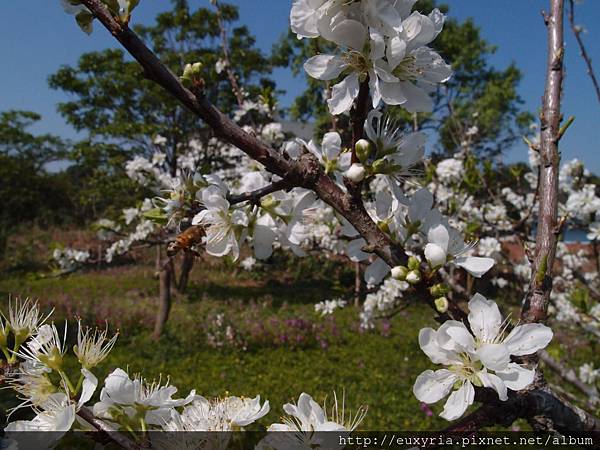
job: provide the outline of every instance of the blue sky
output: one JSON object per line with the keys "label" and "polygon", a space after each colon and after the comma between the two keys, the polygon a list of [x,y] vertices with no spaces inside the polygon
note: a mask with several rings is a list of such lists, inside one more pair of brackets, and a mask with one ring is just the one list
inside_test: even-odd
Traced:
{"label": "blue sky", "polygon": [[[33,110],[43,115],[44,121],[35,131],[52,132],[67,137],[76,137],[75,133],[56,112],[56,103],[65,100],[65,95],[47,88],[47,76],[64,64],[75,64],[81,53],[117,46],[116,42],[96,23],[95,32],[89,37],[80,32],[72,17],[64,14],[57,0],[3,0],[0,4],[0,27],[2,34],[0,41],[0,59],[3,63],[0,73],[0,110],[15,109]],[[543,92],[546,52],[546,32],[540,13],[548,4],[548,0],[445,0],[450,7],[449,16],[461,19],[472,17],[482,29],[483,37],[499,48],[491,62],[501,68],[514,61],[525,74],[520,89],[526,108],[536,114]],[[579,157],[593,172],[600,173],[600,104],[596,98],[574,40],[569,30],[566,41],[567,48],[566,59],[567,72],[563,110],[566,116],[575,114],[576,120],[562,143],[563,160]],[[286,31],[291,0],[228,0],[240,7],[241,19],[257,37],[258,45],[266,51]],[[588,30],[583,36],[599,76],[600,74],[600,0],[584,0],[577,8],[577,21]],[[134,22],[150,23],[158,11],[169,9],[169,0],[142,0],[134,15]],[[285,70],[277,70],[274,75],[280,87],[288,91],[281,104],[287,105],[302,88],[302,79],[295,79]],[[526,149],[523,144],[507,151],[507,161],[526,158]],[[208,6],[209,0],[191,0],[192,5]]]}

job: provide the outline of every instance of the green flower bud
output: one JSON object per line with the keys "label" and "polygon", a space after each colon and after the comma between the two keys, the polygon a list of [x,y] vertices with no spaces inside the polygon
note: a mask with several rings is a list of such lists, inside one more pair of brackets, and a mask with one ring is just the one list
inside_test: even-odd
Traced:
{"label": "green flower bud", "polygon": [[386,219],[386,221],[378,221],[378,223],[377,224],[379,229],[385,233],[389,234],[390,232],[389,223]]}
{"label": "green flower bud", "polygon": [[440,283],[435,285],[430,288],[430,292],[433,297],[436,298],[445,296],[449,291],[449,287],[445,285]]}
{"label": "green flower bud", "polygon": [[264,209],[268,210],[273,208],[279,205],[280,202],[273,197],[273,196],[270,195],[261,199],[261,207]]}
{"label": "green flower bud", "polygon": [[434,301],[436,309],[438,312],[443,313],[447,312],[449,304],[449,303],[446,297],[439,297]]}
{"label": "green flower bud", "polygon": [[356,143],[355,148],[356,154],[359,160],[364,164],[368,159],[371,153],[371,145],[368,140],[362,139]]}
{"label": "green flower bud", "polygon": [[405,281],[408,273],[409,271],[407,267],[403,266],[396,266],[391,269],[391,275],[394,279],[402,281]]}
{"label": "green flower bud", "polygon": [[413,271],[419,271],[420,267],[420,263],[419,259],[414,256],[411,256],[408,261],[408,268]]}
{"label": "green flower bud", "polygon": [[388,163],[385,159],[377,159],[372,165],[372,169],[373,173],[379,174],[381,173],[385,173],[387,169]]}
{"label": "green flower bud", "polygon": [[181,80],[186,86],[190,86],[197,82],[201,81],[201,73],[203,66],[202,62],[198,62],[193,64],[185,64],[183,75],[181,76]]}

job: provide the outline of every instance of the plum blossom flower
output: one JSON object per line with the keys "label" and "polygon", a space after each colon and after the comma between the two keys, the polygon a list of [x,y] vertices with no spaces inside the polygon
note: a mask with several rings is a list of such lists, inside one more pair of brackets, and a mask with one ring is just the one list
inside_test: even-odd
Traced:
{"label": "plum blossom flower", "polygon": [[412,174],[411,170],[415,165],[421,161],[424,155],[424,149],[426,138],[424,134],[420,132],[416,132],[404,134],[396,122],[379,111],[373,109],[368,115],[365,125],[365,131],[370,141],[374,144],[376,151],[373,157],[375,166],[384,162],[386,167],[377,172],[397,176],[407,176]]}
{"label": "plum blossom flower", "polygon": [[214,256],[223,256],[231,253],[235,261],[239,256],[239,243],[242,231],[248,224],[248,218],[244,211],[237,209],[230,210],[230,203],[226,198],[222,188],[215,185],[211,185],[201,191],[202,203],[206,209],[199,212],[192,220],[192,225],[199,225],[205,227],[206,237],[206,252]]}
{"label": "plum blossom flower", "polygon": [[6,318],[3,313],[0,313],[6,324],[1,325],[12,332],[19,343],[23,343],[28,338],[37,332],[38,330],[52,313],[50,313],[45,317],[40,314],[38,303],[28,298],[24,299],[17,297],[13,300],[9,298],[8,310],[8,314]]}
{"label": "plum blossom flower", "polygon": [[479,278],[493,267],[495,263],[494,259],[485,257],[462,256],[466,251],[470,250],[471,246],[465,246],[461,234],[452,228],[443,224],[439,224],[429,230],[427,237],[428,243],[425,248],[424,253],[427,260],[433,268],[444,266],[449,260],[458,266],[463,268],[475,277]]}
{"label": "plum blossom flower", "polygon": [[301,393],[297,404],[286,403],[283,408],[288,415],[282,418],[283,423],[275,423],[268,427],[267,431],[272,433],[268,435],[258,444],[257,449],[268,448],[276,449],[295,448],[333,448],[337,445],[338,433],[334,434],[335,442],[326,440],[331,434],[319,432],[344,432],[348,433],[355,430],[360,424],[366,415],[367,409],[361,406],[354,415],[345,410],[345,398],[339,403],[335,392],[333,405],[328,415],[325,406],[321,407],[309,394]]}
{"label": "plum blossom flower", "polygon": [[114,335],[111,339],[107,338],[108,329],[101,331],[97,329],[91,329],[89,328],[83,329],[81,325],[81,321],[78,322],[78,330],[77,343],[74,347],[73,350],[83,368],[90,369],[96,366],[107,357],[114,346],[118,337],[118,333]]}
{"label": "plum blossom flower", "polygon": [[58,435],[54,433],[51,435],[53,440],[56,441],[66,432],[70,430],[75,420],[76,410],[76,405],[70,401],[65,393],[56,393],[49,396],[42,406],[35,408],[37,414],[32,420],[26,421],[17,421],[9,423],[5,428],[5,432],[9,433],[14,432],[34,431],[57,432],[62,432]]}
{"label": "plum blossom flower", "polygon": [[336,132],[329,132],[324,135],[321,146],[320,148],[312,139],[306,146],[311,153],[316,156],[323,166],[327,174],[332,174],[335,172],[344,172],[350,167],[351,159],[351,152],[342,152],[342,143],[341,136]]}
{"label": "plum blossom flower", "polygon": [[588,232],[586,237],[591,241],[600,240],[600,222],[597,221],[592,223],[589,226],[589,232]]}
{"label": "plum blossom flower", "polygon": [[138,376],[131,379],[127,373],[118,367],[106,378],[104,386],[100,394],[100,401],[94,405],[93,410],[96,417],[119,423],[124,420],[131,420],[130,426],[137,427],[142,423],[152,425],[162,425],[171,418],[171,413],[174,408],[186,405],[192,402],[196,396],[193,389],[185,399],[173,399],[172,397],[177,391],[176,387],[169,385],[168,379],[166,384],[162,385],[160,380],[150,383]]}
{"label": "plum blossom flower", "polygon": [[448,183],[460,180],[463,175],[464,170],[463,163],[460,159],[450,158],[442,161],[437,165],[436,170],[436,174],[442,183]]}
{"label": "plum blossom flower", "polygon": [[[309,59],[304,66],[306,72],[313,78],[325,81],[337,79],[343,72],[350,72],[343,80],[332,87],[332,96],[328,101],[330,112],[336,116],[348,111],[359,94],[360,84],[368,79],[373,98],[374,108],[378,105],[381,100],[390,105],[398,105],[406,102],[406,97],[400,92],[389,88],[399,81],[392,73],[393,69],[384,59],[385,53],[385,44],[383,36],[372,32],[370,36],[366,27],[358,21],[345,18],[341,15],[337,15],[332,21],[330,34],[326,38],[334,42],[344,49],[341,55],[317,55]],[[370,51],[364,48],[370,46]]]}
{"label": "plum blossom flower", "polygon": [[507,321],[503,321],[496,303],[477,294],[468,302],[469,310],[468,321],[472,332],[461,322],[451,320],[444,323],[437,331],[431,328],[423,328],[419,334],[419,344],[424,353],[436,364],[442,364],[448,368],[435,371],[426,370],[417,377],[412,391],[418,400],[428,404],[435,403],[450,394],[441,416],[449,421],[461,417],[474,400],[474,386],[482,386],[494,389],[502,402],[507,399],[507,389],[522,390],[533,382],[535,372],[511,361],[511,356],[522,356],[532,354],[546,347],[553,337],[552,329],[540,324],[528,324],[517,326],[506,336]]}
{"label": "plum blossom flower", "polygon": [[181,414],[173,410],[171,420],[165,424],[163,428],[170,431],[193,431],[197,432],[218,431],[232,431],[247,426],[265,416],[270,409],[268,400],[261,404],[260,395],[252,399],[232,396],[222,399],[208,400],[201,396],[196,396],[193,402],[186,406]]}

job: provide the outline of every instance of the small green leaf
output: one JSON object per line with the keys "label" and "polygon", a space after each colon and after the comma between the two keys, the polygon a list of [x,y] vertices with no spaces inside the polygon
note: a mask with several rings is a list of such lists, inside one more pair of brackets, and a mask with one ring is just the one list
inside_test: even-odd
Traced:
{"label": "small green leaf", "polygon": [[83,11],[76,15],[76,20],[79,27],[87,34],[91,34],[93,30],[92,23],[94,19],[93,15],[86,11]]}

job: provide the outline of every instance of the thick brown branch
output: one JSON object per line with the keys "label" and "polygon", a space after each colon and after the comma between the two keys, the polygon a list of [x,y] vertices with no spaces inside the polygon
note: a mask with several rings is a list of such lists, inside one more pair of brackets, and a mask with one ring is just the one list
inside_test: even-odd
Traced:
{"label": "thick brown branch", "polygon": [[214,131],[217,136],[236,146],[253,159],[259,162],[270,172],[287,180],[291,186],[298,186],[314,190],[320,198],[348,220],[360,233],[372,250],[391,266],[406,262],[407,257],[404,252],[392,244],[388,236],[380,230],[367,213],[362,205],[355,205],[351,197],[346,194],[325,174],[315,158],[310,155],[304,155],[299,162],[293,161],[268,146],[255,137],[247,133],[209,102],[204,96],[195,94],[184,86],[176,75],[172,73],[141,40],[134,32],[114,18],[100,0],[80,0],[104,26],[142,66],[147,77],[160,85],[189,109],[205,121]]}
{"label": "thick brown branch", "polygon": [[551,0],[551,10],[549,15],[545,16],[548,32],[548,54],[546,84],[541,115],[540,166],[539,181],[539,207],[535,253],[533,264],[532,277],[522,313],[522,319],[526,322],[538,322],[546,320],[546,312],[552,287],[552,272],[558,239],[558,190],[559,154],[558,145],[560,138],[561,106],[561,97],[564,73],[563,61],[564,57],[564,0]]}
{"label": "thick brown branch", "polygon": [[[516,394],[504,402],[487,398],[487,392],[481,390],[476,394],[476,399],[482,394],[488,402],[474,412],[453,424],[444,431],[448,433],[465,433],[474,432],[488,426],[496,425],[509,426],[516,420],[520,418],[529,419],[536,417],[544,417],[552,420],[553,430],[567,434],[575,432],[595,432],[600,431],[600,421],[564,399],[547,386]],[[489,396],[494,397],[495,393]]]}
{"label": "thick brown branch", "polygon": [[574,35],[580,50],[580,53],[587,67],[587,72],[591,80],[595,90],[596,96],[600,102],[600,85],[596,77],[592,64],[592,60],[588,54],[583,42],[581,35],[582,30],[576,25],[575,20],[575,9],[574,0],[569,0],[569,12],[568,17],[571,29]]}

